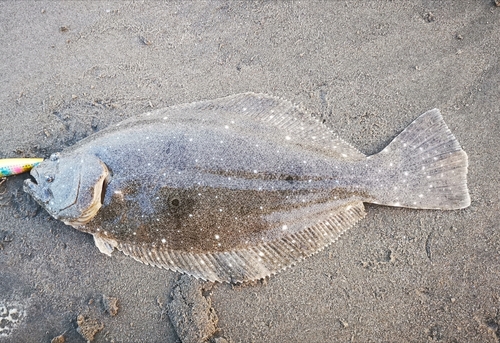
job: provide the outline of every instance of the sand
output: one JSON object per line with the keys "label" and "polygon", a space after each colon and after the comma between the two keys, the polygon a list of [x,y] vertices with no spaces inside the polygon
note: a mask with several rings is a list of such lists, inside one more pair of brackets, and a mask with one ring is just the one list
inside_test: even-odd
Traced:
{"label": "sand", "polygon": [[[447,123],[469,156],[469,186],[473,204],[461,211],[426,211],[367,205],[367,217],[326,250],[263,282],[235,287],[227,284],[201,285],[202,294],[187,284],[186,288],[204,303],[186,308],[186,316],[196,306],[213,312],[210,333],[214,342],[496,342],[500,341],[500,203],[499,199],[500,133],[500,10],[493,1],[423,1],[227,2],[72,2],[24,1],[0,2],[0,157],[45,157],[111,124],[155,108],[249,91],[278,95],[308,109],[343,138],[368,155],[379,151],[418,115],[432,108],[440,108]],[[24,176],[17,176],[0,185],[0,342],[49,342],[62,334],[66,342],[85,342],[78,323],[95,323],[95,342],[179,342],[187,326],[176,334],[176,319],[171,320],[168,313],[179,313],[185,304],[172,311],[180,275],[138,263],[118,252],[110,258],[98,252],[91,237],[54,220],[21,191]],[[112,316],[103,299],[116,299],[116,315]]]}

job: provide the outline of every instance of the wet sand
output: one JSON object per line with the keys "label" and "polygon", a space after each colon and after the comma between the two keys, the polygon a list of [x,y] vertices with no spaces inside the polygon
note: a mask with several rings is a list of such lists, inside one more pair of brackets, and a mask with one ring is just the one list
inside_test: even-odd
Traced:
{"label": "wet sand", "polygon": [[[280,96],[306,108],[341,137],[368,155],[379,151],[421,113],[437,107],[469,157],[469,187],[473,204],[461,211],[426,211],[366,205],[367,217],[322,252],[262,282],[241,286],[197,284],[203,292],[192,297],[204,312],[212,307],[217,316],[208,316],[212,341],[247,342],[498,342],[500,338],[500,203],[499,199],[500,131],[500,8],[486,1],[435,1],[391,2],[361,1],[232,3],[227,1],[150,3],[98,2],[0,2],[0,157],[45,157],[97,131],[133,115],[170,105],[250,91]],[[184,333],[174,330],[193,310],[171,300],[171,295],[193,292],[176,273],[143,265],[117,252],[110,258],[98,252],[91,237],[51,218],[22,191],[23,176],[12,177],[0,187],[0,302],[9,314],[0,326],[0,342],[46,342],[63,333],[67,342],[86,342],[76,328],[95,330],[94,342],[179,342]],[[114,314],[112,298],[117,298],[118,312]]]}

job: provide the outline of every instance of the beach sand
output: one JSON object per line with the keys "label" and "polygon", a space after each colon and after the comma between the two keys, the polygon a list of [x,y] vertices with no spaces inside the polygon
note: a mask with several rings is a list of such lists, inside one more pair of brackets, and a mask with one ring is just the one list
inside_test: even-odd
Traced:
{"label": "beach sand", "polygon": [[[13,1],[0,3],[0,157],[46,157],[107,126],[137,114],[166,106],[250,91],[278,96],[303,106],[345,140],[368,155],[378,152],[421,113],[437,107],[469,157],[468,183],[473,204],[468,209],[456,211],[417,210],[366,205],[367,217],[328,248],[263,282],[239,286],[186,281],[176,273],[143,265],[116,251],[111,258],[100,253],[90,237],[52,218],[22,191],[24,175],[9,178],[0,188],[0,335],[0,342],[48,342],[62,334],[67,342],[86,342],[78,331],[95,333],[94,342],[164,342],[197,341],[196,334],[185,335],[178,325],[195,318],[193,305],[210,314],[208,331],[216,342],[494,342],[500,341],[500,9],[491,1],[478,1],[411,1],[237,2],[221,1],[153,2]],[[193,294],[193,303],[178,304],[174,294]],[[184,325],[188,330],[200,323]]]}

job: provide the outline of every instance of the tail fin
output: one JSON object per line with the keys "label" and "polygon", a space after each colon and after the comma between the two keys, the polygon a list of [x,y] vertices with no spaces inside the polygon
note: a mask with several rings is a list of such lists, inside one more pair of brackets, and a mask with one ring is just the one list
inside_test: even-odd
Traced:
{"label": "tail fin", "polygon": [[458,142],[446,125],[438,109],[433,109],[423,114],[413,122],[383,150],[378,154],[368,157],[368,165],[371,171],[380,174],[377,184],[370,185],[370,194],[375,198],[372,202],[385,205],[425,209],[442,209],[449,210],[465,208],[471,204],[466,181],[468,161],[467,155],[461,148]]}

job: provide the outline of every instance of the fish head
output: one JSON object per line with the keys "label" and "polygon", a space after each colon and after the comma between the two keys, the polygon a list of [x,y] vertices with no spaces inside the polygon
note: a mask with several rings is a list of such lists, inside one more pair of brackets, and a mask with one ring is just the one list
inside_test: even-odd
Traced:
{"label": "fish head", "polygon": [[95,216],[102,205],[106,185],[110,177],[110,173],[106,165],[95,155],[87,154],[76,156],[66,156],[56,153],[51,156],[32,169],[30,173],[34,180],[28,179],[24,181],[24,191],[31,195],[47,212],[55,218],[76,228],[87,223]]}

